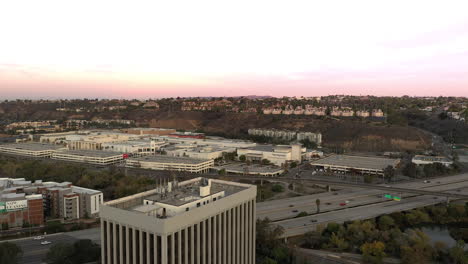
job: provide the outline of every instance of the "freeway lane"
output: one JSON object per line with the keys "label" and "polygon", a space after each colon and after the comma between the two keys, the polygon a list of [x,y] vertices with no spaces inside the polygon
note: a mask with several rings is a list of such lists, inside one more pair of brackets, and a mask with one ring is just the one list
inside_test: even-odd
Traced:
{"label": "freeway lane", "polygon": [[[289,237],[302,235],[310,231],[314,231],[318,225],[325,225],[330,222],[342,223],[346,221],[359,220],[372,218],[384,214],[388,214],[393,212],[409,210],[415,208],[440,203],[441,199],[435,196],[427,196],[422,196],[407,198],[405,203],[389,201],[382,203],[358,207],[344,210],[336,211],[310,216],[285,220],[274,223],[283,227],[285,231],[282,237]],[[310,222],[313,220],[318,222]]]}
{"label": "freeway lane", "polygon": [[[47,252],[50,248],[52,246],[59,243],[72,243],[80,239],[91,239],[96,243],[100,243],[100,228],[92,228],[94,229],[89,229],[71,232],[46,235],[43,240],[33,240],[33,237],[20,239],[1,241],[6,243],[6,241],[14,243],[21,247],[23,251],[23,255],[19,263],[26,264],[36,264],[43,263],[42,259],[46,256]],[[41,245],[40,243],[45,240],[52,242],[51,244],[47,245]]]}
{"label": "freeway lane", "polygon": [[[350,201],[349,206],[363,205],[382,202],[382,194],[388,193],[402,197],[411,197],[416,195],[401,193],[396,193],[388,191],[384,192],[379,190],[354,189],[345,189],[340,191],[317,194],[263,202],[257,204],[257,218],[263,218],[267,217],[273,221],[295,217],[300,211],[305,211],[308,213],[316,213],[316,205],[315,201],[317,198],[321,200],[321,212],[339,209],[344,209],[339,204],[345,201]],[[432,180],[431,183],[423,183],[422,181],[406,183],[395,184],[396,187],[404,186],[407,188],[422,189],[436,192],[453,190],[468,186],[468,178],[466,173],[461,175],[451,176]],[[457,193],[462,193],[464,192],[450,191]],[[299,212],[292,212],[296,210]]]}

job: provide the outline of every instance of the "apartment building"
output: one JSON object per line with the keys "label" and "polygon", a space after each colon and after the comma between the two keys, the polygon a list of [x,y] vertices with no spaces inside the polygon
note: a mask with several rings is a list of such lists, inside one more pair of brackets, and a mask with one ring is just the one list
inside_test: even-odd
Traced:
{"label": "apartment building", "polygon": [[54,218],[75,219],[86,217],[97,217],[103,200],[103,195],[100,191],[74,186],[69,182],[64,182],[60,183],[54,182],[43,182],[37,179],[35,182],[27,181],[23,178],[0,178],[0,223],[5,222],[9,224],[9,227],[22,226],[23,223],[29,223],[38,225],[42,225],[46,217]]}
{"label": "apartment building", "polygon": [[250,264],[255,263],[255,254],[256,186],[226,181],[201,178],[196,178],[182,182],[172,182],[152,190],[116,200],[106,203],[102,206],[100,214],[101,219],[102,263],[113,264],[148,263],[161,264],[175,263]]}

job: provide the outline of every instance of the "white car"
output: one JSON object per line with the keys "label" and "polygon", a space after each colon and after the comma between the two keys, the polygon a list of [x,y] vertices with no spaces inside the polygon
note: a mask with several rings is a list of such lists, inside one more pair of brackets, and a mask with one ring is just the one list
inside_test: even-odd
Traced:
{"label": "white car", "polygon": [[47,245],[52,243],[49,241],[43,241],[42,240],[41,245]]}
{"label": "white car", "polygon": [[45,237],[41,236],[37,236],[32,239],[36,240],[41,240]]}

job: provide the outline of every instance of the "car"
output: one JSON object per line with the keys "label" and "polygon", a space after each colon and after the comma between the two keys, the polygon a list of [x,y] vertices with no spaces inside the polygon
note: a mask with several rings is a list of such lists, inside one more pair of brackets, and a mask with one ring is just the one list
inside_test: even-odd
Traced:
{"label": "car", "polygon": [[294,207],[294,205],[289,205],[289,207]]}
{"label": "car", "polygon": [[351,201],[346,200],[345,203],[347,204]]}
{"label": "car", "polygon": [[423,183],[430,183],[432,182],[428,180],[424,180]]}
{"label": "car", "polygon": [[315,219],[311,219],[310,222],[317,222],[317,220]]}
{"label": "car", "polygon": [[45,237],[41,236],[37,236],[32,239],[36,240],[41,240]]}
{"label": "car", "polygon": [[52,243],[49,241],[43,241],[42,240],[41,245],[47,245]]}
{"label": "car", "polygon": [[291,212],[296,213],[298,212],[298,210],[294,210]]}
{"label": "car", "polygon": [[341,206],[345,206],[347,204],[343,202],[339,204]]}
{"label": "car", "polygon": [[385,187],[390,188],[391,186],[390,185],[386,185]]}

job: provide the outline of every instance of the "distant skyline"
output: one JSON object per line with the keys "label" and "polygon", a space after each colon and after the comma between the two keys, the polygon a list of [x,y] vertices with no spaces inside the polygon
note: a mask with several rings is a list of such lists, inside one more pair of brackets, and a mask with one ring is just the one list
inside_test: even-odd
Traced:
{"label": "distant skyline", "polygon": [[385,2],[370,0],[340,1],[202,1],[81,1],[73,2],[44,0],[25,3],[20,1],[5,1],[0,4],[0,99],[31,98],[143,98],[266,95],[275,96],[319,96],[337,94],[389,96],[468,96],[468,0],[442,1],[407,1],[397,0]]}

